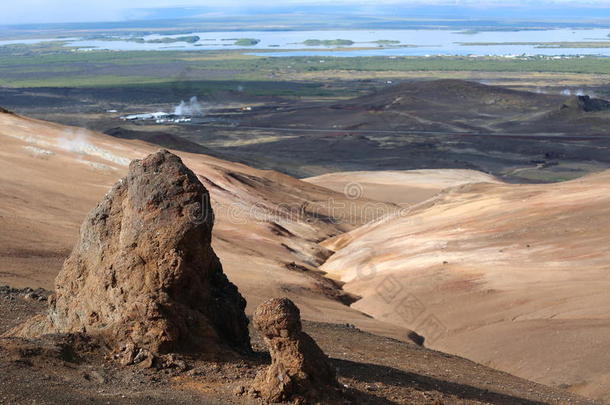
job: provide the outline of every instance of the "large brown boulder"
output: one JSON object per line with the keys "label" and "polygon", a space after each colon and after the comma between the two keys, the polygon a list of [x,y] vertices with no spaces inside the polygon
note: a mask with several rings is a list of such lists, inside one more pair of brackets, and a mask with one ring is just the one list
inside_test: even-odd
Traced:
{"label": "large brown boulder", "polygon": [[287,298],[277,298],[268,300],[256,309],[253,320],[253,324],[262,334],[265,342],[269,348],[272,360],[272,364],[265,370],[258,374],[252,386],[252,390],[266,400],[273,403],[278,402],[314,403],[320,401],[327,403],[333,403],[340,397],[335,372],[331,366],[328,358],[311,337],[302,330],[300,315],[300,311],[292,301]]}
{"label": "large brown boulder", "polygon": [[220,263],[210,244],[214,218],[208,192],[193,172],[184,165],[180,158],[167,151],[161,151],[131,163],[127,176],[118,182],[88,216],[81,228],[79,241],[56,279],[56,293],[50,300],[48,316],[30,321],[14,333],[26,337],[49,333],[82,333],[101,336],[121,353],[127,363],[143,351],[149,354],[215,352],[227,350],[250,351],[250,345],[244,299],[224,274]]}

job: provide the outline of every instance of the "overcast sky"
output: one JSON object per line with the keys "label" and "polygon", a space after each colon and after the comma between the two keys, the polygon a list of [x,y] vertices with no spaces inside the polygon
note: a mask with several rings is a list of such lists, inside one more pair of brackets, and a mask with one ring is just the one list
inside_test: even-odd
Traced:
{"label": "overcast sky", "polygon": [[[0,15],[0,24],[10,24],[52,22],[120,21],[137,18],[146,18],[146,11],[154,8],[177,7],[210,7],[222,9],[228,13],[237,12],[241,9],[251,7],[260,7],[261,1],[255,0],[102,0],[3,0]],[[516,5],[538,7],[542,4],[560,6],[577,6],[610,7],[610,0],[401,0],[283,0],[280,4],[285,5],[321,5],[354,4],[366,6],[370,9],[372,5],[390,4],[409,5],[467,5],[481,7]]]}

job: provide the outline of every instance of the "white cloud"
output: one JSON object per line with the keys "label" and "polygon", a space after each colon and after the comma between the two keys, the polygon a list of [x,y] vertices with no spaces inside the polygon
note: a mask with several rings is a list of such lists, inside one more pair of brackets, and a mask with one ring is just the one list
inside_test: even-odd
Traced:
{"label": "white cloud", "polygon": [[[182,0],[177,2],[170,0],[94,0],[90,1],[76,0],[28,0],[10,1],[3,1],[0,17],[0,24],[12,24],[34,22],[75,22],[98,21],[115,21],[124,20],[131,16],[140,15],[136,9],[147,9],[171,7],[207,7],[232,9],[251,6],[261,7],[260,0]],[[373,5],[370,0],[283,0],[280,5],[325,5],[352,4],[371,7],[394,4],[399,5],[437,5],[441,4],[473,6],[493,5],[497,6],[516,5],[532,6],[550,5],[598,6],[610,7],[610,0],[375,0]]]}

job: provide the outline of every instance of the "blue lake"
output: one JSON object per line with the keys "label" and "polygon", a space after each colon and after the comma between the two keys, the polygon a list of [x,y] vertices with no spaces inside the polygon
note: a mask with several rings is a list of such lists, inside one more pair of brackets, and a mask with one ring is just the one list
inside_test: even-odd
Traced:
{"label": "blue lake", "polygon": [[[610,48],[537,48],[535,44],[529,45],[504,45],[481,46],[462,44],[469,42],[491,42],[495,43],[508,42],[595,42],[610,41],[610,29],[561,29],[549,30],[463,33],[449,30],[355,30],[333,31],[281,31],[221,32],[194,32],[187,35],[196,35],[200,37],[199,41],[193,44],[182,42],[160,44],[140,43],[124,40],[103,41],[74,38],[64,39],[69,45],[86,49],[102,49],[118,51],[135,50],[240,50],[252,54],[271,56],[412,56],[437,55],[541,55],[555,56],[562,55],[595,55],[610,56]],[[335,46],[307,46],[302,43],[309,39],[325,40],[344,39],[353,41],[354,45],[341,47],[347,51],[337,51]],[[238,38],[251,38],[261,40],[258,44],[251,46],[239,46],[234,43]],[[402,47],[381,47],[374,42],[380,40],[400,41]],[[52,40],[0,41],[0,45],[11,43],[32,43]],[[144,40],[183,36],[188,34],[170,36],[152,35],[144,36]],[[357,49],[372,47],[376,49]]]}

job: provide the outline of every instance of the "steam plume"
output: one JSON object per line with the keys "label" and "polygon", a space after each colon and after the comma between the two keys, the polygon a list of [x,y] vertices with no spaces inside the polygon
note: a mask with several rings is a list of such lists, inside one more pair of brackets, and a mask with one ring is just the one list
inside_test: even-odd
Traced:
{"label": "steam plume", "polygon": [[192,116],[200,116],[204,115],[203,107],[199,102],[196,96],[192,96],[188,102],[181,101],[179,105],[175,107],[174,115],[185,116],[185,115]]}

